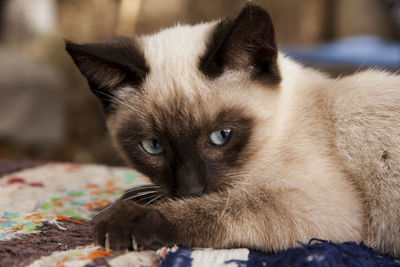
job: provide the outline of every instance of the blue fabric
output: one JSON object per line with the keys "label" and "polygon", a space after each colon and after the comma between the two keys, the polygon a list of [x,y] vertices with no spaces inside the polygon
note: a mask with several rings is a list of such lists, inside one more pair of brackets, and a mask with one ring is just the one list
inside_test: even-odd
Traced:
{"label": "blue fabric", "polygon": [[393,68],[400,68],[400,42],[389,41],[373,36],[357,36],[355,37],[344,38],[333,42],[319,45],[306,47],[292,47],[284,46],[280,47],[282,51],[293,58],[303,62],[347,65],[354,66],[372,67]]}
{"label": "blue fabric", "polygon": [[[353,242],[347,242],[338,244],[322,240],[314,239],[308,244],[301,244],[301,247],[287,249],[275,254],[250,251],[247,260],[240,260],[230,259],[226,260],[225,264],[234,263],[241,267],[272,266],[283,266],[300,267],[304,266],[311,267],[326,267],[353,266],[378,267],[382,266],[388,267],[395,266],[400,267],[400,263],[395,261],[390,255],[383,255],[376,252],[363,243],[357,244]],[[187,267],[191,266],[192,260],[191,254],[193,250],[181,248],[174,252],[170,252],[160,266],[163,267]],[[218,254],[218,249],[214,251]]]}
{"label": "blue fabric", "polygon": [[367,267],[390,266],[400,266],[400,263],[396,263],[390,255],[381,255],[365,245],[364,243],[359,244],[359,245],[353,242],[349,242],[338,244],[320,240],[318,242],[314,242],[311,244],[302,244],[302,246],[298,248],[293,248],[282,251],[275,255],[268,255],[264,253],[254,252],[250,252],[248,261],[246,266],[287,266],[298,267],[302,266],[313,267],[323,267],[327,266],[331,267],[348,266],[363,266]]}
{"label": "blue fabric", "polygon": [[191,249],[180,248],[175,252],[169,252],[166,257],[162,262],[160,266],[158,267],[187,267],[191,266],[192,259],[191,255],[192,251]]}

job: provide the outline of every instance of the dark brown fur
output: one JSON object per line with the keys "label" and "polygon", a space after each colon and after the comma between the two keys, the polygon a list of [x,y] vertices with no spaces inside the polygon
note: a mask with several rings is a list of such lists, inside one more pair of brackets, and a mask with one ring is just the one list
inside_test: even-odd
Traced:
{"label": "dark brown fur", "polygon": [[79,68],[82,73],[87,79],[92,92],[101,99],[106,112],[112,111],[114,91],[118,87],[129,85],[137,88],[143,81],[149,71],[149,67],[145,60],[142,52],[136,43],[134,39],[123,37],[116,37],[100,43],[95,43],[79,45],[67,40],[66,43],[66,50],[72,57],[75,63]]}
{"label": "dark brown fur", "polygon": [[[119,128],[116,139],[120,148],[124,149],[124,154],[135,168],[151,178],[156,183],[162,185],[166,193],[172,197],[177,196],[200,195],[204,193],[216,191],[226,186],[222,177],[225,172],[240,167],[243,162],[244,155],[250,153],[246,147],[250,139],[253,122],[242,109],[226,108],[221,111],[216,118],[203,117],[198,125],[185,124],[180,121],[190,122],[196,119],[180,114],[173,114],[163,113],[165,117],[159,117],[150,119],[139,119],[138,114],[132,113],[132,120],[126,120]],[[161,143],[166,145],[163,154],[153,156],[142,152],[138,144],[139,141],[150,136],[162,137]],[[232,141],[222,147],[217,147],[208,141],[208,134],[222,128],[229,128],[233,130]],[[145,113],[152,114],[151,110]]]}

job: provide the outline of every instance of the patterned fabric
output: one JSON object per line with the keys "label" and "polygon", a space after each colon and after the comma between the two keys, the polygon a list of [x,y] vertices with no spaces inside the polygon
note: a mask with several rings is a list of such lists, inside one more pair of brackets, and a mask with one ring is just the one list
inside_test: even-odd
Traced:
{"label": "patterned fabric", "polygon": [[[83,266],[89,263],[95,266],[105,263],[99,259],[109,258],[110,262],[118,262],[135,259],[144,266],[158,265],[161,256],[166,254],[167,249],[162,249],[157,252],[149,252],[133,253],[133,256],[122,256],[93,245],[89,221],[90,217],[98,210],[105,207],[120,196],[126,189],[150,183],[148,179],[129,169],[95,165],[59,164],[48,164],[3,176],[0,180],[0,266],[21,266],[30,264],[30,266]],[[46,246],[44,250],[36,245]],[[86,245],[81,247],[76,246]]]}
{"label": "patterned fabric", "polygon": [[[107,251],[100,247],[94,246],[91,230],[90,217],[120,196],[125,189],[150,183],[148,179],[129,169],[96,165],[63,164],[58,163],[38,166],[34,164],[23,165],[31,168],[8,174],[0,177],[0,266],[33,266],[37,267],[52,266],[62,267],[75,266],[156,266],[160,265],[165,267],[204,266],[396,266],[400,265],[388,256],[381,255],[362,244],[358,245],[354,243],[335,244],[327,242],[321,242],[283,251],[275,255],[250,251],[246,248],[226,250],[170,248],[163,248],[156,251],[130,252]],[[22,170],[22,166],[12,166],[14,170]]]}
{"label": "patterned fabric", "polygon": [[[38,233],[37,227],[42,225],[44,221],[55,224],[62,229],[61,225],[57,221],[67,220],[82,223],[77,220],[87,220],[94,214],[96,209],[101,209],[109,204],[122,194],[124,190],[132,187],[149,183],[148,179],[128,169],[122,168],[112,168],[94,165],[62,164],[49,164],[37,168],[8,175],[0,180],[0,194],[2,198],[0,205],[0,240],[6,240],[22,233]],[[9,199],[2,196],[10,196]]]}

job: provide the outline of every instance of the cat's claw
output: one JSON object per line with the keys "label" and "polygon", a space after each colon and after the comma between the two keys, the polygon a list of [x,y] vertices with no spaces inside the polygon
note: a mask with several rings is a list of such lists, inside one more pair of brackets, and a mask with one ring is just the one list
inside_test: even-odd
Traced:
{"label": "cat's claw", "polygon": [[107,249],[128,249],[132,250],[153,249],[157,249],[164,246],[174,246],[175,240],[171,225],[163,215],[159,211],[152,207],[145,207],[131,202],[121,201],[117,201],[113,206],[94,218],[93,217],[95,241]]}
{"label": "cat's claw", "polygon": [[110,246],[109,235],[110,234],[106,233],[105,238],[105,243],[104,248],[105,246],[105,250],[110,250]]}
{"label": "cat's claw", "polygon": [[132,234],[131,238],[132,240],[132,246],[134,251],[137,251],[138,249],[138,243],[137,243],[135,238]]}

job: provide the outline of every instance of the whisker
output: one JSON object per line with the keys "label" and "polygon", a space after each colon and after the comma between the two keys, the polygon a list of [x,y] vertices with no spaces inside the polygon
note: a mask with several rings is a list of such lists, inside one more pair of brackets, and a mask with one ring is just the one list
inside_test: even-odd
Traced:
{"label": "whisker", "polygon": [[149,116],[141,111],[135,107],[127,104],[115,97],[111,95],[100,91],[96,91],[96,92],[108,97],[111,101],[116,101],[113,103],[117,103],[116,102],[129,108],[139,113],[143,116],[147,118],[149,118]]}
{"label": "whisker", "polygon": [[106,210],[110,208],[114,205],[115,202],[106,207],[101,210],[92,216],[92,218],[93,218],[99,215],[105,211]]}
{"label": "whisker", "polygon": [[153,189],[160,188],[160,186],[154,185],[148,185],[143,186],[131,188],[125,191],[127,194],[127,192],[140,191],[146,189]]}
{"label": "whisker", "polygon": [[157,205],[167,200],[169,198],[164,196],[166,195],[163,195],[162,198],[159,199],[154,202],[154,205]]}
{"label": "whisker", "polygon": [[[154,194],[150,194],[152,195],[146,194],[142,195],[137,195],[127,198],[122,199],[125,201],[130,200],[131,200],[142,197],[143,195],[144,197],[145,195],[146,197],[139,199],[142,200],[154,197]],[[146,196],[147,195],[149,195],[150,196]]]}
{"label": "whisker", "polygon": [[146,206],[150,204],[161,197],[162,197],[162,195],[158,195],[158,196],[154,198],[145,204],[143,205]]}
{"label": "whisker", "polygon": [[165,201],[165,199],[161,199],[156,201],[155,200],[154,205],[157,205]]}
{"label": "whisker", "polygon": [[221,220],[225,214],[227,210],[230,198],[229,193],[229,189],[227,192],[227,198],[224,209],[223,210],[220,215],[219,220]]}
{"label": "whisker", "polygon": [[159,192],[160,191],[156,191],[152,190],[154,191],[147,191],[139,192],[135,194],[134,193],[133,191],[125,193],[124,194],[122,197],[123,197],[128,194],[131,195],[133,194],[135,196],[141,196],[150,194]]}

